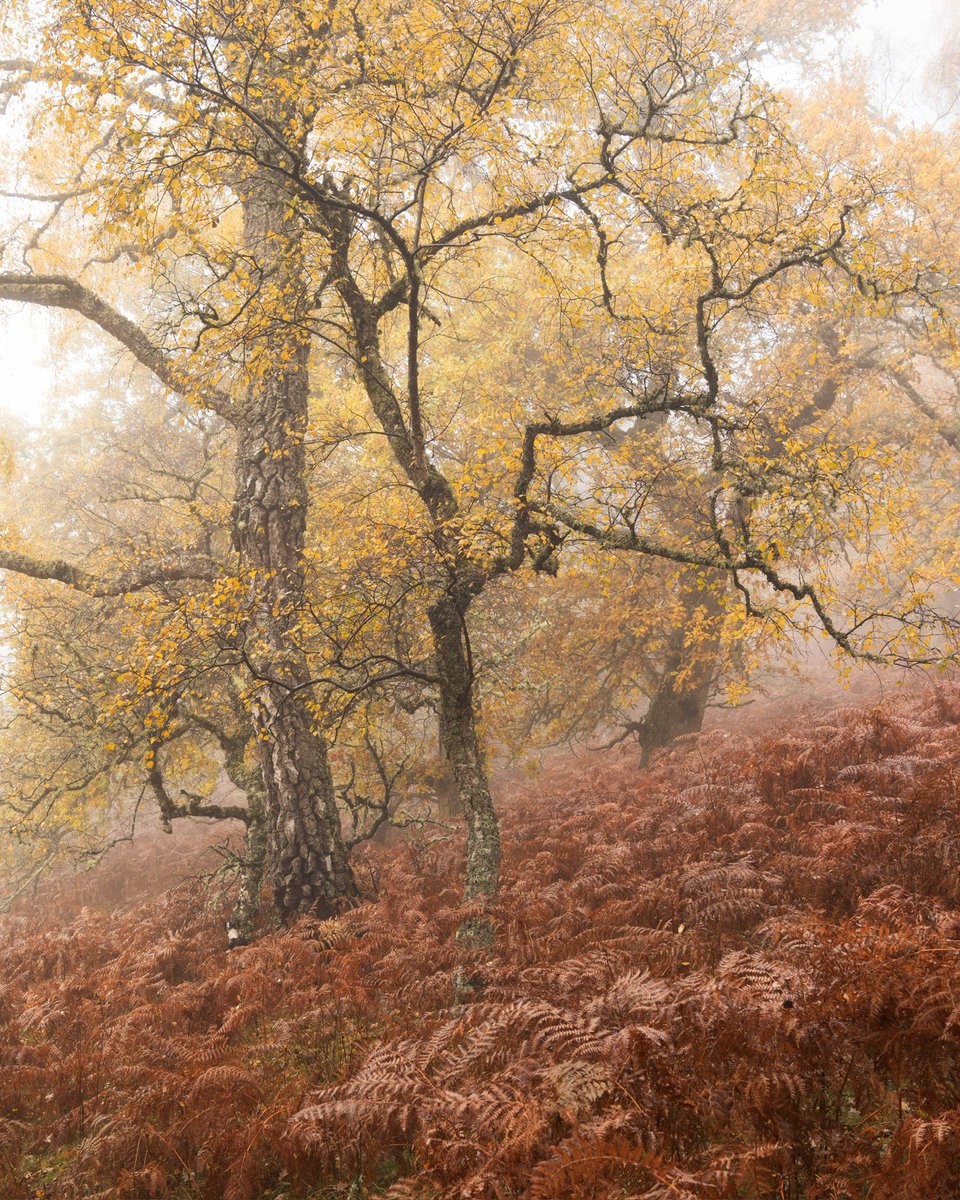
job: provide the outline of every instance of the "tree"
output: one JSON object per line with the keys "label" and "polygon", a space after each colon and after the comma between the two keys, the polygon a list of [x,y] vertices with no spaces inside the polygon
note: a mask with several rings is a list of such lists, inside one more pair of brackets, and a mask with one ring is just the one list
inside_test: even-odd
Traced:
{"label": "tree", "polygon": [[[6,60],[7,91],[29,95],[51,83],[65,98],[36,116],[38,145],[49,122],[75,145],[76,182],[48,192],[55,217],[71,213],[101,250],[94,258],[35,229],[22,246],[32,268],[0,273],[0,298],[71,309],[109,333],[167,388],[217,414],[235,430],[235,502],[230,524],[237,561],[218,577],[208,604],[227,604],[244,669],[270,816],[270,865],[279,912],[332,911],[355,896],[325,743],[312,699],[327,682],[313,670],[303,630],[311,579],[307,530],[310,393],[360,388],[367,424],[343,434],[350,454],[374,471],[406,545],[416,544],[416,600],[430,633],[430,664],[368,657],[362,685],[375,688],[400,675],[435,689],[440,739],[456,780],[467,829],[466,897],[481,910],[463,932],[484,941],[492,930],[483,910],[497,889],[501,846],[478,719],[478,679],[472,632],[479,604],[519,574],[552,574],[577,537],[711,579],[729,579],[751,612],[775,623],[803,602],[843,648],[869,654],[859,611],[834,610],[826,573],[806,579],[876,508],[887,460],[843,431],[827,437],[804,415],[813,394],[776,360],[814,309],[920,292],[908,262],[873,272],[869,244],[888,199],[867,152],[842,163],[823,160],[790,127],[790,114],[753,75],[749,58],[758,41],[719,6],[691,2],[491,1],[480,7],[426,0],[399,12],[371,1],[345,9],[255,1],[56,2],[36,61]],[[95,592],[127,592],[211,572],[181,557],[106,582],[68,563],[39,562],[9,549],[0,565]],[[386,570],[391,543],[373,540],[373,570]],[[902,622],[918,611],[911,602],[882,618]],[[133,263],[135,279],[118,279],[118,260]]]}
{"label": "tree", "polygon": [[[240,571],[235,584],[246,591],[243,658],[255,685],[250,706],[270,815],[270,864],[276,905],[282,916],[304,911],[332,912],[356,894],[342,838],[326,747],[302,694],[306,666],[290,634],[303,588],[302,554],[307,500],[302,436],[307,417],[308,378],[307,337],[286,309],[287,292],[299,285],[299,234],[268,167],[255,164],[264,139],[235,146],[212,207],[238,205],[241,213],[232,234],[207,255],[195,245],[191,223],[198,209],[171,217],[186,230],[180,239],[167,230],[158,239],[177,243],[169,260],[153,261],[158,274],[174,262],[194,287],[195,313],[187,301],[184,315],[203,330],[208,318],[211,277],[232,295],[242,316],[211,353],[184,354],[155,327],[166,296],[154,311],[154,328],[135,322],[68,273],[7,271],[0,279],[2,297],[77,311],[118,341],[167,388],[223,418],[235,429],[236,497],[231,525]],[[165,85],[127,60],[121,47],[110,66],[114,100],[129,104],[130,122],[113,155],[95,148],[82,164],[81,174],[100,172],[97,189],[74,188],[94,227],[91,239],[136,262],[153,248],[156,172],[177,174],[176,165],[148,154],[122,186],[114,173],[153,120],[166,124],[166,148],[190,161],[188,145],[209,116],[201,102],[176,110]],[[71,13],[63,10],[59,73],[47,59],[42,69],[17,60],[5,64],[14,89],[59,77],[73,98],[90,99],[98,23],[110,13]],[[122,594],[182,578],[213,578],[218,568],[184,560],[148,565],[131,578],[100,579],[64,563],[38,562],[8,551],[1,562],[6,569],[51,579],[97,594]],[[183,175],[173,206],[206,204],[215,166],[205,162],[195,176]],[[93,101],[73,129],[81,145],[101,124],[102,106]],[[150,24],[164,15],[153,11],[127,33],[135,39],[156,31],[161,46],[172,40]],[[68,43],[77,56],[68,67],[62,57]],[[211,384],[204,372],[216,371],[222,382]],[[233,53],[231,39],[223,37],[224,53]],[[249,152],[255,166],[243,167]]]}

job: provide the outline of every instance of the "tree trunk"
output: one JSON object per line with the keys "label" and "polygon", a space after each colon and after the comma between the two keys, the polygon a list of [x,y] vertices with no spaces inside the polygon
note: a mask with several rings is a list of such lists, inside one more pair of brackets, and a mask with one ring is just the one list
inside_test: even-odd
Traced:
{"label": "tree trunk", "polygon": [[[489,788],[484,757],[478,737],[474,674],[464,623],[465,613],[452,601],[443,599],[429,609],[429,619],[442,683],[440,687],[439,724],[441,744],[452,768],[465,821],[467,839],[466,852],[465,897],[467,901],[486,901],[495,897],[499,884],[501,852],[499,825]],[[488,916],[478,916],[465,922],[457,936],[481,944],[491,944],[494,930]]]}
{"label": "tree trunk", "polygon": [[267,813],[262,788],[247,793],[248,818],[243,855],[240,864],[240,885],[233,911],[227,922],[228,943],[230,947],[246,945],[251,941],[260,906],[260,895],[267,854],[268,834]]}
{"label": "tree trunk", "polygon": [[[668,639],[667,650],[655,689],[637,734],[644,762],[657,750],[669,745],[675,738],[700,732],[717,673],[720,648],[722,605],[719,598],[709,589],[703,592],[685,589],[682,594],[683,604],[680,622]],[[703,637],[692,646],[688,637],[698,609],[706,609]]]}
{"label": "tree trunk", "polygon": [[261,889],[267,854],[268,832],[267,809],[262,773],[258,766],[252,766],[247,757],[249,734],[235,732],[231,735],[221,731],[219,738],[224,755],[224,770],[229,780],[246,797],[247,817],[243,854],[240,859],[240,885],[236,902],[227,923],[228,943],[230,947],[246,945],[251,941],[260,906]]}
{"label": "tree trunk", "polygon": [[308,413],[309,335],[298,321],[297,307],[306,293],[298,227],[284,193],[265,171],[243,188],[245,244],[259,271],[258,297],[270,319],[259,329],[242,416],[237,425],[235,533],[243,570],[252,572],[253,614],[247,638],[247,656],[255,677],[254,724],[260,755],[267,805],[267,869],[280,919],[308,912],[328,916],[354,900],[357,892],[342,834],[326,743],[308,706],[310,666],[294,632],[306,588],[303,556],[308,496],[304,442]]}
{"label": "tree trunk", "polygon": [[644,763],[655,750],[665,747],[675,739],[701,730],[714,678],[716,662],[700,661],[686,671],[686,657],[682,648],[668,650],[661,678],[642,721],[638,735]]}
{"label": "tree trunk", "polygon": [[[455,490],[426,449],[419,385],[419,327],[422,299],[422,278],[412,252],[403,255],[407,286],[406,413],[399,400],[381,352],[379,325],[385,310],[364,295],[350,267],[350,249],[353,219],[333,208],[324,215],[332,248],[331,273],[352,324],[361,376],[370,404],[395,460],[415,490],[432,525],[435,546],[440,554],[450,590],[427,610],[439,672],[439,737],[453,774],[467,832],[465,898],[485,909],[498,890],[501,852],[498,821],[490,793],[483,752],[478,738],[473,669],[465,620],[470,604],[493,575],[479,570],[469,551]],[[494,937],[490,917],[482,915],[465,922],[457,934],[462,939],[490,945]]]}

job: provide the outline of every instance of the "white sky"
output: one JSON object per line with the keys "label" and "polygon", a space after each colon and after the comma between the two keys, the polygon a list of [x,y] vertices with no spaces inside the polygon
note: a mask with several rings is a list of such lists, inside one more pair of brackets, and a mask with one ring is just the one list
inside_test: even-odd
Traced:
{"label": "white sky", "polygon": [[[859,31],[849,47],[867,55],[877,63],[878,100],[882,106],[917,110],[923,66],[939,48],[941,33],[954,6],[960,5],[960,0],[874,0],[866,6]],[[0,306],[0,407],[33,423],[42,424],[47,412],[55,374],[51,343],[52,315],[42,310],[4,304]]]}
{"label": "white sky", "polygon": [[0,361],[0,403],[5,409],[37,423],[42,421],[53,382],[53,375],[49,339],[51,316],[45,312],[4,304],[0,317],[0,346],[2,350]]}
{"label": "white sky", "polygon": [[907,110],[918,109],[918,116],[929,119],[936,115],[927,110],[920,93],[922,88],[924,68],[941,47],[944,31],[953,23],[950,19],[960,7],[960,0],[873,0],[861,18],[861,30],[854,43],[874,61],[878,98],[882,106],[901,107]]}

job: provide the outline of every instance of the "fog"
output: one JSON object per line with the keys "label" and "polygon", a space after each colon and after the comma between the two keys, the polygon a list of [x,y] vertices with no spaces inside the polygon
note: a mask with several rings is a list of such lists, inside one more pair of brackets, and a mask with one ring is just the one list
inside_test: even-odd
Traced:
{"label": "fog", "polygon": [[960,13],[942,0],[409,0],[42,0],[0,0],[0,989],[0,1197],[4,1200],[734,1200],[950,1200],[960,1194],[960,485]]}

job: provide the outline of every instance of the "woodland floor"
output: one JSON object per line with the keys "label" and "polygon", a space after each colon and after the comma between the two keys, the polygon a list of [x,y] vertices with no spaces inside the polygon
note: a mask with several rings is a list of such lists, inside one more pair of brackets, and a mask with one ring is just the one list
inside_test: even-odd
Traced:
{"label": "woodland floor", "polygon": [[[847,707],[789,722],[789,732],[747,736],[736,724],[672,751],[644,774],[628,756],[572,761],[504,798],[505,878],[495,952],[467,954],[456,946],[458,840],[421,837],[402,848],[370,848],[359,868],[372,902],[334,923],[304,923],[229,954],[223,950],[222,909],[196,881],[163,890],[173,868],[152,842],[123,859],[123,871],[154,895],[119,894],[117,868],[57,891],[0,921],[0,1197],[210,1200],[387,1196],[435,1200],[609,1200],[629,1197],[956,1198],[960,1185],[960,687],[946,684],[880,707]],[[477,985],[456,1007],[453,984],[457,971]]]}

